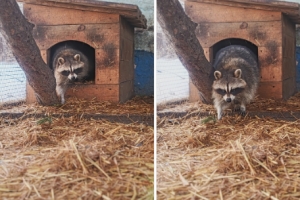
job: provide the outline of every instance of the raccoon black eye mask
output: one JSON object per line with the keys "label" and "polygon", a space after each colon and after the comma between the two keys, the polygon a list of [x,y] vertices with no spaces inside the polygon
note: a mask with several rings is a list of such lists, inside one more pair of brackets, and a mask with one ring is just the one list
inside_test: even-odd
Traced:
{"label": "raccoon black eye mask", "polygon": [[[82,72],[84,70],[81,68],[77,68],[79,69],[75,69],[73,72],[76,74],[78,74]],[[69,76],[70,72],[70,71],[65,70],[60,73],[64,76]]]}
{"label": "raccoon black eye mask", "polygon": [[215,92],[223,96],[224,95],[228,92],[225,91],[227,90],[219,89],[214,90],[217,91]]}
{"label": "raccoon black eye mask", "polygon": [[[233,95],[236,95],[242,92],[243,92],[244,88],[233,88],[235,89],[231,89],[229,93]],[[223,96],[224,95],[228,92],[227,91],[223,89],[218,89],[214,90],[217,91],[215,92]]]}
{"label": "raccoon black eye mask", "polygon": [[74,72],[76,74],[78,74],[82,72],[84,70],[81,68],[77,68],[79,69],[75,69]]}
{"label": "raccoon black eye mask", "polygon": [[231,89],[230,93],[233,95],[236,95],[244,91],[244,88],[234,88],[236,89]]}
{"label": "raccoon black eye mask", "polygon": [[63,71],[60,73],[64,76],[69,76],[70,72],[71,71],[65,71],[67,70]]}

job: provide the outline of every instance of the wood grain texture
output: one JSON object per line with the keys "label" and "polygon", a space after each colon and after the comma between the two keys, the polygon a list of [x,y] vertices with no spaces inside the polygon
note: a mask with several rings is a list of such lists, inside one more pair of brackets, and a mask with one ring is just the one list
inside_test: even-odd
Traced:
{"label": "wood grain texture", "polygon": [[190,102],[194,102],[201,101],[200,94],[199,96],[199,91],[192,82],[193,81],[189,80],[189,100]]}
{"label": "wood grain texture", "polygon": [[122,17],[120,19],[120,31],[123,38],[126,39],[133,41],[134,41],[134,27],[127,21]]}
{"label": "wood grain texture", "polygon": [[127,22],[123,19],[121,19],[121,26],[120,30],[121,34],[120,55],[120,82],[133,81],[134,79],[134,30],[132,26]]}
{"label": "wood grain texture", "polygon": [[[105,2],[94,0],[44,0],[42,1],[46,4],[47,3],[54,2],[59,5],[61,3],[66,3],[78,5],[83,5],[96,7],[110,9],[120,9],[129,11],[133,11],[137,10],[138,7],[134,5],[121,3],[117,3]],[[30,3],[37,4],[41,3],[41,0],[20,0],[20,2]]]}
{"label": "wood grain texture", "polygon": [[32,23],[36,25],[43,25],[41,26],[50,25],[63,25],[86,24],[98,24],[115,23],[119,23],[119,14],[112,14],[96,12],[66,8],[54,7],[49,8],[48,6],[44,6],[28,4],[24,4],[23,8],[24,10],[24,14],[28,20]]}
{"label": "wood grain texture", "polygon": [[282,53],[283,53],[283,57],[286,58],[294,59],[295,60],[296,41],[295,35],[294,37],[289,36],[285,34],[283,34],[283,49],[284,49]]}
{"label": "wood grain texture", "polygon": [[257,21],[255,22],[262,21],[277,21],[281,20],[281,12],[271,11],[263,11],[255,9],[247,8],[242,8],[223,5],[204,3],[192,2],[186,1],[185,5],[185,9],[191,20],[197,23],[210,22],[240,22]]}
{"label": "wood grain texture", "polygon": [[94,99],[97,101],[108,101],[115,102],[115,103],[119,102],[119,85],[104,85],[84,84],[77,84],[75,85],[71,85],[68,89],[66,94],[66,98],[71,97],[69,96],[75,97],[79,99],[91,100]]}
{"label": "wood grain texture", "polygon": [[120,88],[119,92],[120,90],[119,102],[123,102],[127,101],[127,100],[132,98],[134,95],[134,84],[133,80],[128,80],[130,81],[123,82],[120,84]]}
{"label": "wood grain texture", "polygon": [[290,41],[286,41],[286,43],[283,47],[283,53],[284,55],[282,59],[282,74],[283,72],[282,79],[284,80],[288,78],[296,77],[296,66],[295,47],[295,38],[287,37],[288,38],[284,37],[286,39]]}
{"label": "wood grain texture", "polygon": [[113,46],[105,46],[105,48],[97,49],[95,50],[96,56],[96,77],[95,84],[119,84],[120,82],[120,64],[119,49],[113,48]]}
{"label": "wood grain texture", "polygon": [[284,99],[288,99],[290,97],[295,94],[296,90],[296,39],[296,34],[295,25],[287,16],[283,15],[282,25],[283,33],[283,60],[282,64],[283,72],[283,97]]}
{"label": "wood grain texture", "polygon": [[268,42],[272,41],[276,41],[278,47],[282,45],[282,34],[281,21],[273,21],[269,22],[247,22],[247,28],[240,28],[244,24],[239,22],[229,23],[200,23],[197,28],[196,33],[197,37],[204,48],[212,47],[213,45],[222,40],[230,38],[236,38],[243,39],[249,41],[259,47],[266,46]]}
{"label": "wood grain texture", "polygon": [[260,70],[261,78],[260,82],[267,82],[282,81],[282,47],[279,47],[274,43],[274,46],[271,45],[272,43],[267,47],[259,47],[258,50],[258,58]]}
{"label": "wood grain texture", "polygon": [[123,16],[132,26],[142,28],[147,28],[147,21],[145,17],[141,12],[138,6],[129,4],[113,3],[99,1],[91,0],[72,0],[68,1],[64,0],[18,0],[19,2],[23,2],[27,4],[41,5],[46,6],[53,8],[54,7],[67,8],[77,10],[81,10],[98,12],[116,14]]}
{"label": "wood grain texture", "polygon": [[[91,100],[94,99],[97,101],[109,101],[117,103],[119,102],[119,85],[115,84],[109,85],[110,84],[104,85],[84,84],[76,84],[74,85],[70,85],[66,93],[66,102],[68,97],[75,97],[79,99]],[[26,88],[26,103],[33,103],[37,102],[34,91],[27,83]]]}
{"label": "wood grain texture", "polygon": [[220,5],[233,7],[246,8],[255,9],[265,11],[273,11],[280,12],[285,14],[295,23],[300,23],[300,13],[299,4],[297,3],[279,1],[261,0],[223,0],[219,1],[213,0],[188,0],[185,2],[191,2],[208,3],[214,5]]}
{"label": "wood grain texture", "polygon": [[120,64],[120,82],[128,81],[130,80],[134,80],[134,65],[132,61],[121,61]]}
{"label": "wood grain texture", "polygon": [[283,95],[283,99],[287,99],[289,98],[296,93],[296,77],[290,77],[292,78],[285,79],[283,82],[283,92],[282,90],[283,94],[281,95]]}
{"label": "wood grain texture", "polygon": [[283,13],[282,18],[282,25],[283,33],[288,36],[293,37],[297,36],[296,35],[296,30],[295,23],[293,23],[291,19],[290,19],[285,15]]}
{"label": "wood grain texture", "polygon": [[128,38],[121,37],[121,45],[120,60],[123,61],[132,61],[134,54],[134,42],[131,40],[126,39]]}
{"label": "wood grain texture", "polygon": [[32,103],[36,103],[37,101],[34,90],[32,88],[29,84],[27,80],[26,82],[26,103],[30,104]]}
{"label": "wood grain texture", "polygon": [[283,98],[283,94],[282,89],[283,88],[282,81],[278,81],[276,82],[260,82],[259,85],[257,93],[260,97],[264,98],[277,99],[281,99]]}
{"label": "wood grain texture", "polygon": [[119,48],[119,40],[118,40],[120,32],[118,24],[89,24],[85,25],[70,25],[48,26],[39,26],[35,27],[33,31],[33,35],[40,50],[41,49],[49,49],[54,45],[58,43],[63,41],[74,40],[82,42],[87,44],[96,49],[101,48],[107,44],[112,44],[115,48]]}

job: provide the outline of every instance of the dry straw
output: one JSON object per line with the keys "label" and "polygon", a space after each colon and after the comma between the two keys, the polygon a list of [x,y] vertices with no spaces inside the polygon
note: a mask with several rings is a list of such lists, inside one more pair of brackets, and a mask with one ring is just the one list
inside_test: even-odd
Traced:
{"label": "dry straw", "polygon": [[[124,199],[153,199],[153,165],[153,127],[136,123],[129,124],[113,123],[103,120],[88,119],[81,117],[80,113],[96,113],[100,112],[115,113],[149,113],[153,107],[153,100],[148,102],[144,99],[136,99],[125,104],[115,105],[107,103],[88,102],[72,100],[62,107],[46,107],[21,105],[10,109],[15,110],[22,110],[25,114],[40,113],[46,113],[44,118],[24,117],[20,119],[0,118],[0,199]],[[54,113],[75,112],[77,117],[52,117]]]}
{"label": "dry straw", "polygon": [[[191,108],[187,113],[198,112],[211,112],[210,117],[169,118],[165,117],[158,120],[159,127],[157,134],[157,177],[158,199],[253,199],[257,200],[264,199],[300,199],[300,122],[296,117],[293,121],[277,120],[271,118],[247,117],[241,117],[237,115],[226,116],[220,121],[215,121],[214,116],[215,112],[212,106],[189,104]],[[281,101],[258,99],[248,107],[250,112],[270,111],[277,113],[288,111],[294,113],[299,112],[300,106],[300,95],[298,94],[287,102]]]}

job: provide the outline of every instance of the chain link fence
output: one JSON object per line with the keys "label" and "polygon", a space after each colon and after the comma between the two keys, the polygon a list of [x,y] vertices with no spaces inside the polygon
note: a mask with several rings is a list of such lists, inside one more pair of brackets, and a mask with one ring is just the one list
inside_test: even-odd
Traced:
{"label": "chain link fence", "polygon": [[[26,93],[26,78],[24,73],[18,64],[10,49],[5,40],[2,34],[0,32],[0,105],[13,103],[25,101]],[[23,5],[19,4],[21,10],[23,10]],[[0,23],[0,29],[2,28]]]}

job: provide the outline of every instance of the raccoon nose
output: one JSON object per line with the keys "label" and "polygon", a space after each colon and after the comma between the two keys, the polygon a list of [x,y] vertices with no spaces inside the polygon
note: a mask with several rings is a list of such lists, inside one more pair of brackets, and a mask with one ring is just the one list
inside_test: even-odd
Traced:
{"label": "raccoon nose", "polygon": [[75,81],[76,78],[73,76],[72,78],[71,76],[71,81]]}
{"label": "raccoon nose", "polygon": [[231,98],[227,98],[226,101],[227,102],[231,102]]}

